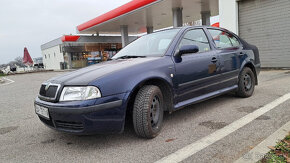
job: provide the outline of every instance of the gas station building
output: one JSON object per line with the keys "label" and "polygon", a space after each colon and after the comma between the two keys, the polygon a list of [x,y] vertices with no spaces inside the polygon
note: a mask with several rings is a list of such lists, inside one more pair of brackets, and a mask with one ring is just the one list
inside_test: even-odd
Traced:
{"label": "gas station building", "polygon": [[[219,26],[227,29],[237,34],[248,42],[259,47],[262,67],[290,67],[290,51],[288,38],[290,38],[289,28],[290,22],[290,0],[281,0],[277,1],[273,0],[187,0],[133,0],[125,4],[104,14],[92,19],[77,26],[77,36],[82,34],[91,35],[86,37],[94,37],[99,42],[103,42],[102,39],[109,41],[111,48],[105,47],[112,50],[112,45],[118,51],[120,48],[125,46],[137,37],[128,36],[137,36],[144,33],[151,33],[154,31],[170,27],[178,27],[188,25],[211,25],[215,23],[215,26]],[[96,47],[101,44],[91,42],[87,43],[85,38],[81,49],[86,49],[87,46]],[[102,35],[122,35],[116,36],[115,41]],[[210,21],[212,16],[218,16],[218,23]],[[72,65],[70,59],[58,60],[63,62]],[[71,44],[71,40],[64,40],[62,44]],[[49,66],[48,62],[44,55],[44,64]],[[47,50],[46,46],[42,46],[43,51]],[[77,68],[78,66],[67,66],[70,68]],[[64,57],[67,54],[63,53]]]}
{"label": "gas station building", "polygon": [[[83,36],[77,35],[65,35],[61,37],[44,44],[41,47],[43,59],[44,67],[47,69],[59,70],[62,69],[76,69],[84,67],[104,61],[116,54],[122,47],[121,38],[120,36],[103,36],[81,35]],[[129,37],[129,41],[132,41],[138,37]]]}

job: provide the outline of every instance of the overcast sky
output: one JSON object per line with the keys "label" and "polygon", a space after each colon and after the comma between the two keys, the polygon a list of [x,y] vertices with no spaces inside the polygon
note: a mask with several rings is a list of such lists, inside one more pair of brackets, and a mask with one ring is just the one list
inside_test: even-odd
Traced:
{"label": "overcast sky", "polygon": [[7,63],[19,56],[23,57],[23,52],[24,46],[26,46],[32,58],[41,57],[40,45],[59,37],[60,37],[64,34],[76,34],[76,26],[96,17],[130,1],[131,0],[56,0],[6,0],[8,1],[1,0],[0,5],[0,64]]}

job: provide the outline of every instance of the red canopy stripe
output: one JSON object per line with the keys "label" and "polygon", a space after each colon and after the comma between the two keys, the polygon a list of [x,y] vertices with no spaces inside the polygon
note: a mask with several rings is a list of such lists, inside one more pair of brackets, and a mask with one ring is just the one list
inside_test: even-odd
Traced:
{"label": "red canopy stripe", "polygon": [[122,15],[150,4],[157,1],[158,0],[133,0],[115,9],[100,16],[93,19],[78,26],[77,27],[78,31],[82,31],[89,28],[107,21]]}
{"label": "red canopy stripe", "polygon": [[220,27],[220,26],[219,22],[213,24],[210,26],[215,27]]}
{"label": "red canopy stripe", "polygon": [[61,37],[62,42],[74,42],[76,41],[81,37],[79,36],[65,35]]}

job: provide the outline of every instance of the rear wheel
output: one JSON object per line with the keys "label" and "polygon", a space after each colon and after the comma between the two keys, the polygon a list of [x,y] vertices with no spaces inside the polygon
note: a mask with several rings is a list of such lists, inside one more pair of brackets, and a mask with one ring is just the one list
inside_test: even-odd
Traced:
{"label": "rear wheel", "polygon": [[238,96],[243,97],[249,97],[253,94],[255,86],[255,76],[253,72],[249,67],[245,67],[242,71],[239,76],[238,89],[236,93]]}
{"label": "rear wheel", "polygon": [[163,96],[161,91],[158,86],[150,85],[146,85],[140,89],[135,99],[133,111],[133,119],[134,127],[136,134],[142,137],[147,138],[152,138],[156,137],[159,133],[162,127],[163,117]]}

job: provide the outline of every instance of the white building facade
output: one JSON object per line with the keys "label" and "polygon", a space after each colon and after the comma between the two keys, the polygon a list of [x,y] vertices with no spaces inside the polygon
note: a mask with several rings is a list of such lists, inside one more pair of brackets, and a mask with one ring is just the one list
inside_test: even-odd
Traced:
{"label": "white building facade", "polygon": [[42,52],[44,67],[45,69],[49,69],[60,70],[61,68],[61,63],[65,62],[64,61],[63,52],[61,50],[61,45],[58,45],[51,47],[47,49],[42,50]]}

